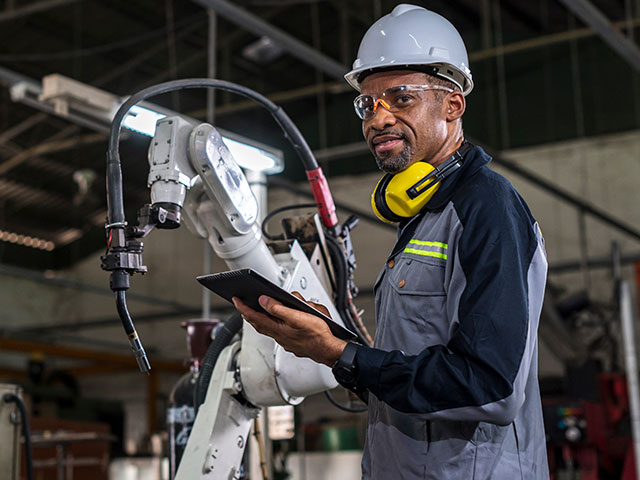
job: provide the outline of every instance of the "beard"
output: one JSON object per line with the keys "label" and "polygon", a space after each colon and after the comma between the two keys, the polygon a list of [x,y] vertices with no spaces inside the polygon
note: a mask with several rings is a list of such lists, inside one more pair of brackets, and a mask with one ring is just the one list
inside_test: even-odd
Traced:
{"label": "beard", "polygon": [[374,153],[374,155],[378,168],[385,173],[394,174],[407,168],[411,162],[411,149],[405,139],[405,145],[402,151],[396,155],[386,152],[381,155]]}

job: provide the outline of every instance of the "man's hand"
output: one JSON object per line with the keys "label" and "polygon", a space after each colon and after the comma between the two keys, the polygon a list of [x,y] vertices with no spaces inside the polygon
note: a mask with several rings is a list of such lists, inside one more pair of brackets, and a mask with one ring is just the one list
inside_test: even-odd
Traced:
{"label": "man's hand", "polygon": [[[325,322],[316,316],[286,307],[272,298],[262,295],[259,299],[260,304],[268,315],[256,311],[247,306],[239,298],[233,297],[233,304],[247,322],[248,322],[260,333],[271,337],[287,351],[292,353],[299,357],[307,357],[319,363],[332,366],[339,357],[346,346],[346,342],[335,337]],[[328,314],[323,306],[308,302],[311,306]],[[298,293],[298,298],[305,300]]]}

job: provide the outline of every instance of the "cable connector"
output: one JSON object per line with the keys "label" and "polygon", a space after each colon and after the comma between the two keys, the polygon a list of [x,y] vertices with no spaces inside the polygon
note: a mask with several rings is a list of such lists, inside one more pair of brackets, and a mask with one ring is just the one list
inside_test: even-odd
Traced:
{"label": "cable connector", "polygon": [[139,367],[140,371],[143,373],[150,374],[151,368],[150,364],[145,351],[139,339],[136,330],[134,332],[128,335],[131,347]]}

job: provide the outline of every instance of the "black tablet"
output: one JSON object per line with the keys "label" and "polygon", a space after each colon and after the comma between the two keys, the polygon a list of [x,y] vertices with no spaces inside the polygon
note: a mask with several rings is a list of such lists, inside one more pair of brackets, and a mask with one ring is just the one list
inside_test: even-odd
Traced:
{"label": "black tablet", "polygon": [[275,284],[252,269],[241,269],[196,277],[198,281],[204,286],[228,301],[232,303],[232,297],[237,297],[254,310],[266,313],[259,304],[258,299],[260,295],[266,295],[277,300],[287,307],[299,310],[317,316],[326,322],[334,336],[349,341],[358,338],[355,334],[335,322],[330,318]]}

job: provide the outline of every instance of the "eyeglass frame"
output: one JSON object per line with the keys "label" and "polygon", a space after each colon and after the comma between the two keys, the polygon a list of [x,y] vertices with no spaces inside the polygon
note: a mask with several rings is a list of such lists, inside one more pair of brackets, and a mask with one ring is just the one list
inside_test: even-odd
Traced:
{"label": "eyeglass frame", "polygon": [[[354,99],[353,103],[356,114],[361,120],[369,120],[375,117],[379,105],[381,105],[390,112],[394,113],[403,109],[401,108],[393,107],[383,98],[388,91],[390,90],[409,87],[415,89],[419,89],[424,91],[431,90],[438,90],[445,91],[452,94],[455,90],[449,87],[439,85],[425,84],[408,84],[406,85],[399,85],[385,89],[380,96],[376,96],[368,94],[361,94]],[[373,114],[369,117],[360,116],[357,102],[364,97],[371,97],[374,99],[373,106]]]}

